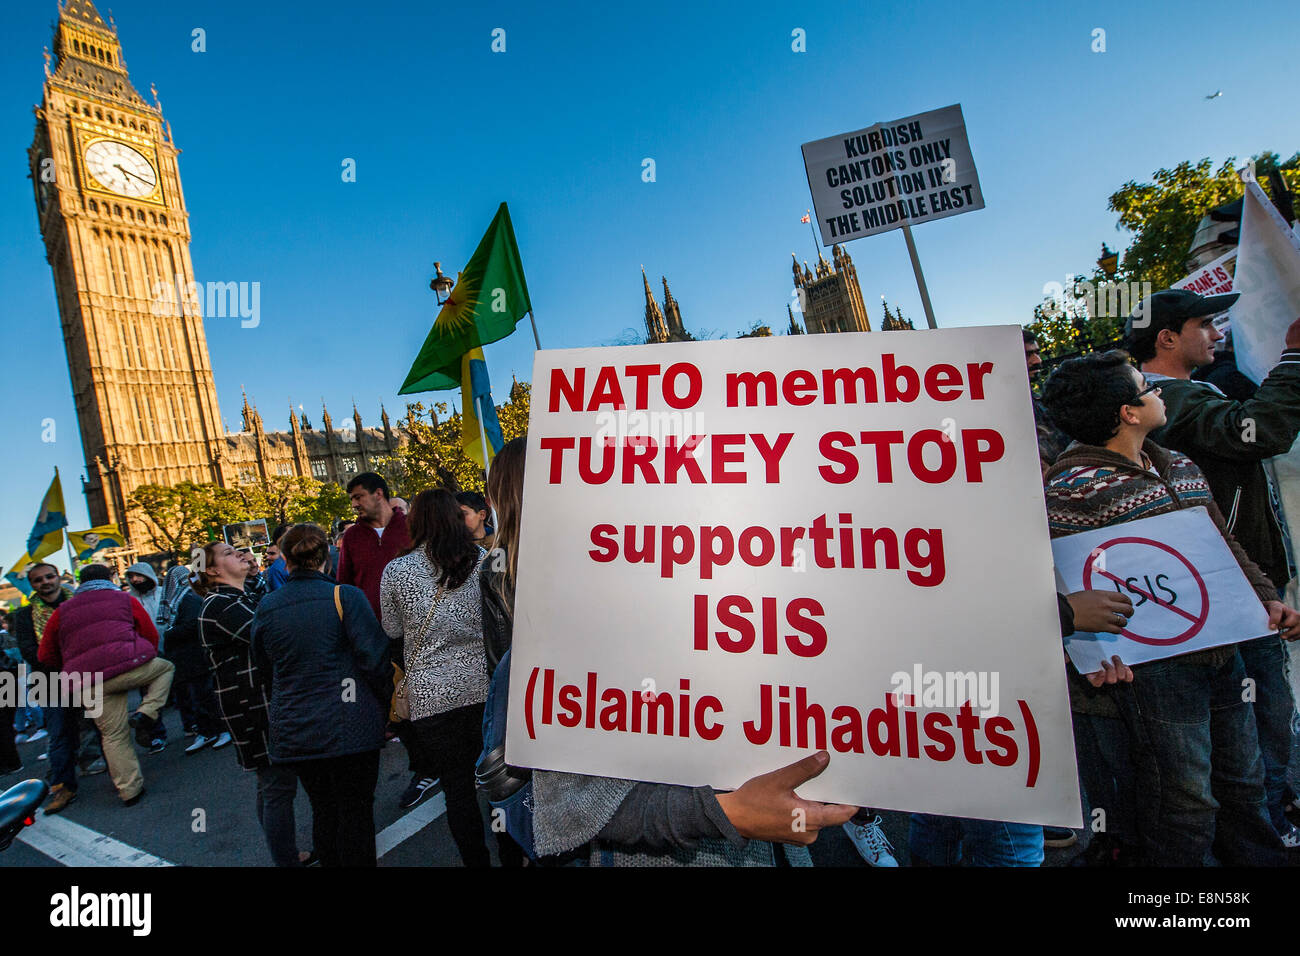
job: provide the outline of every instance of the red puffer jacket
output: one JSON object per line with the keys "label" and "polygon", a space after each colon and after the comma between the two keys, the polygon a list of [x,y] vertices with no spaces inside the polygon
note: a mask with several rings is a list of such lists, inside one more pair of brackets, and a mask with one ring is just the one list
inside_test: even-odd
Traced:
{"label": "red puffer jacket", "polygon": [[57,608],[47,623],[38,652],[40,662],[54,669],[70,673],[97,673],[106,681],[141,666],[157,656],[158,634],[155,625],[139,601],[122,591],[102,589],[76,594]]}

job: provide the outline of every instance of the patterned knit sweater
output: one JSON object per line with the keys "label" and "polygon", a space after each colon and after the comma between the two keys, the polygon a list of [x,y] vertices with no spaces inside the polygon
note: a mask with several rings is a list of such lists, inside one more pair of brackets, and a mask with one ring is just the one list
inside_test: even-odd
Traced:
{"label": "patterned knit sweater", "polygon": [[[1142,447],[1158,474],[1145,470],[1121,455],[1104,447],[1075,443],[1069,446],[1045,476],[1049,526],[1053,538],[1120,524],[1183,509],[1201,506],[1206,508],[1261,601],[1278,600],[1277,590],[1229,533],[1203,474],[1188,457],[1161,447],[1148,439]],[[1235,645],[1187,654],[1188,660],[1204,660],[1220,664],[1230,658]]]}

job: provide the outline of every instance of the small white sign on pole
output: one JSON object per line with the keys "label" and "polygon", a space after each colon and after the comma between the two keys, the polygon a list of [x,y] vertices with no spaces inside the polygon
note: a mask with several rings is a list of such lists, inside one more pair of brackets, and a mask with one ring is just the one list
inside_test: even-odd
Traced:
{"label": "small white sign on pole", "polygon": [[900,228],[905,223],[918,224],[984,208],[984,202],[967,135],[961,107],[957,104],[802,145],[806,171],[823,242],[828,245]]}
{"label": "small white sign on pole", "polygon": [[1125,664],[1133,665],[1268,635],[1268,614],[1205,508],[1197,507],[1055,539],[1052,548],[1067,593],[1082,590],[1113,590],[1131,597],[1135,611],[1120,634],[1077,632],[1066,640],[1066,649],[1080,673],[1096,672],[1116,654]]}
{"label": "small white sign on pole", "polygon": [[508,759],[515,765],[729,789],[821,749],[831,752],[829,769],[799,790],[808,799],[991,819],[1078,826],[1081,819],[1059,625],[1031,403],[1019,329],[1009,326],[912,332],[860,333],[537,352],[523,502],[507,740]]}
{"label": "small white sign on pole", "polygon": [[1203,266],[1172,285],[1171,288],[1189,290],[1204,296],[1209,296],[1230,293],[1233,289],[1233,272],[1238,254],[1238,249],[1233,249]]}

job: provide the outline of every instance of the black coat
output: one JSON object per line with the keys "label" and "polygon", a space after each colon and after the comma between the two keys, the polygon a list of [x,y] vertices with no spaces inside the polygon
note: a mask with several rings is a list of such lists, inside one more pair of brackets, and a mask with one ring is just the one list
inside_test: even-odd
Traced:
{"label": "black coat", "polygon": [[203,601],[194,591],[188,591],[177,607],[175,618],[163,637],[164,657],[175,665],[174,681],[187,681],[209,675],[209,664],[199,636],[198,620]]}
{"label": "black coat", "polygon": [[[270,685],[269,725],[270,755],[274,764],[333,757],[377,750],[382,746],[391,696],[393,674],[388,641],[363,591],[350,585],[340,585],[324,574],[296,569],[283,586],[260,601],[252,628],[252,656]],[[334,597],[337,586],[343,609],[343,621],[339,619]]]}
{"label": "black coat", "polygon": [[484,650],[489,678],[494,672],[497,665],[511,646],[513,626],[513,594],[503,595],[506,590],[506,574],[504,570],[493,570],[490,558],[479,566]]}

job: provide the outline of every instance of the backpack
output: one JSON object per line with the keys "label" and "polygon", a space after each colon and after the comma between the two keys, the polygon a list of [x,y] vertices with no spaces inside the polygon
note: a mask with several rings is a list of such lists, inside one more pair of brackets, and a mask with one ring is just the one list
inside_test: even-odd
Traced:
{"label": "backpack", "polygon": [[498,829],[498,821],[504,818],[505,830],[531,860],[537,860],[533,824],[534,813],[532,773],[529,769],[512,767],[505,761],[505,742],[511,654],[507,649],[492,673],[484,710],[482,733],[483,748],[475,766],[475,777],[478,788],[483,791],[492,809],[493,829]]}

